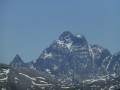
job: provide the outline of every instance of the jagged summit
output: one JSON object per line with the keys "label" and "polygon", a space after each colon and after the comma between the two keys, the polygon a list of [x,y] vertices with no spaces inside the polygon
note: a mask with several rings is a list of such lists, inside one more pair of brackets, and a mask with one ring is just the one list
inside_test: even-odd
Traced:
{"label": "jagged summit", "polygon": [[71,32],[67,31],[64,32],[60,35],[59,40],[64,41],[71,39],[73,36],[73,34]]}
{"label": "jagged summit", "polygon": [[65,31],[59,36],[64,36],[73,35],[70,31]]}
{"label": "jagged summit", "polygon": [[74,35],[69,31],[67,31],[63,32],[59,37],[59,40],[63,40],[61,41],[65,40],[67,40],[65,41],[72,39],[70,40],[74,40],[74,38],[85,39],[84,35],[78,34],[76,36]]}
{"label": "jagged summit", "polygon": [[40,56],[40,58],[45,59],[54,57],[52,58],[56,58],[54,59],[58,60],[58,56],[62,56],[64,54],[65,56],[65,52],[67,54],[69,52],[74,51],[78,51],[76,50],[80,51],[79,47],[80,48],[84,49],[88,48],[87,40],[86,40],[84,36],[79,34],[80,35],[76,35],[78,36],[72,34],[71,32],[67,31],[64,32],[60,35],[58,39],[54,40],[54,42],[49,46],[51,47],[46,48]]}
{"label": "jagged summit", "polygon": [[19,55],[17,54],[14,58],[13,60],[9,65],[13,67],[25,67],[25,64]]}
{"label": "jagged summit", "polygon": [[87,46],[87,41],[85,37],[84,36],[80,34],[76,35],[74,35],[70,32],[68,31],[64,31],[66,32],[63,32],[57,40],[56,39],[54,43],[53,41],[54,45],[56,43],[61,46],[64,47],[66,46],[69,50],[72,46],[78,46],[85,45],[86,44]]}
{"label": "jagged summit", "polygon": [[13,61],[16,62],[20,62],[24,63],[20,56],[18,54],[14,57]]}
{"label": "jagged summit", "polygon": [[22,58],[18,55],[20,54],[15,54],[17,55],[13,58],[16,59],[16,58],[19,59],[17,58],[21,59]]}

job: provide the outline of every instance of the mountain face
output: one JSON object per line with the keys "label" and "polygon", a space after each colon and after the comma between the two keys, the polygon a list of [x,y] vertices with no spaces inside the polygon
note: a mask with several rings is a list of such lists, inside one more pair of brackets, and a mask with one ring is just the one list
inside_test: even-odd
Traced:
{"label": "mountain face", "polygon": [[104,61],[102,66],[105,67],[105,68],[107,72],[116,76],[119,76],[120,74],[120,52],[119,52],[117,53],[116,53],[112,56],[107,57]]}
{"label": "mountain face", "polygon": [[[47,48],[45,49],[38,59],[33,61],[29,63],[27,63],[28,67],[33,68],[42,72],[46,73],[50,75],[56,80],[59,82],[66,84],[77,84],[82,82],[86,82],[88,80],[99,79],[104,76],[104,79],[108,78],[112,76],[116,77],[116,76],[120,75],[120,64],[120,53],[116,53],[115,55],[111,55],[111,53],[106,49],[98,45],[89,45],[87,42],[86,38],[82,35],[74,35],[68,31],[65,31],[60,35],[58,39],[54,40],[52,44]],[[14,65],[12,65],[13,67],[18,63],[14,63]]]}
{"label": "mountain face", "polygon": [[0,90],[62,90],[60,86],[59,84],[58,86],[58,83],[52,79],[52,77],[46,75],[33,69],[25,68],[14,68],[4,64],[0,64]]}
{"label": "mountain face", "polygon": [[13,61],[12,61],[9,65],[13,67],[27,67],[27,63],[26,65],[18,54],[14,57]]}

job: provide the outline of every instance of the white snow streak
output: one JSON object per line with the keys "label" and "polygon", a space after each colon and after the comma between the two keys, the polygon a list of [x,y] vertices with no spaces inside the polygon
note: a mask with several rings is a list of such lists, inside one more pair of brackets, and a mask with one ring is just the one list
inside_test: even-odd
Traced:
{"label": "white snow streak", "polygon": [[89,52],[90,50],[93,60],[94,58],[95,57],[92,49],[89,45],[88,48],[89,46]]}
{"label": "white snow streak", "polygon": [[107,70],[112,60],[112,56],[110,60],[111,61],[109,61],[107,66],[106,69]]}
{"label": "white snow streak", "polygon": [[32,78],[29,76],[25,74],[21,73],[19,73],[19,74],[24,76],[32,80],[35,80],[36,82],[36,78],[32,77],[34,78]]}
{"label": "white snow streak", "polygon": [[51,86],[53,84],[47,84],[49,83],[43,84],[38,84],[33,81],[32,80],[33,85],[40,86]]}
{"label": "white snow streak", "polygon": [[41,77],[35,77],[37,78],[45,80],[45,78]]}

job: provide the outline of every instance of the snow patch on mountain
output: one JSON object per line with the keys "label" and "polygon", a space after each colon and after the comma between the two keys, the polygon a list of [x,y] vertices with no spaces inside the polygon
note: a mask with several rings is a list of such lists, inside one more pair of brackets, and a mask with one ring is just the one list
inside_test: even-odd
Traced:
{"label": "snow patch on mountain", "polygon": [[36,63],[36,60],[33,60],[33,63]]}
{"label": "snow patch on mountain", "polygon": [[69,42],[68,43],[64,43],[66,42],[60,40],[56,40],[57,44],[61,46],[62,47],[67,47],[69,50],[71,47],[73,42],[71,41],[69,40],[71,39],[67,39],[65,40]]}
{"label": "snow patch on mountain", "polygon": [[35,77],[43,80],[45,80],[45,78],[41,77]]}
{"label": "snow patch on mountain", "polygon": [[88,46],[89,50],[91,57],[92,55],[93,61],[95,56],[93,50],[90,46],[89,44]]}
{"label": "snow patch on mountain", "polygon": [[[10,69],[3,69],[3,73],[0,74],[0,78],[1,76],[0,81],[0,82],[7,81],[8,77],[8,73],[10,72]],[[4,76],[4,77],[3,78],[3,76]]]}
{"label": "snow patch on mountain", "polygon": [[97,79],[90,79],[83,81],[83,83],[87,83],[90,84],[94,82],[101,81],[106,81],[106,78],[101,77]]}
{"label": "snow patch on mountain", "polygon": [[64,41],[58,40],[56,40],[57,44],[61,45],[63,48],[64,44]]}
{"label": "snow patch on mountain", "polygon": [[58,69],[57,65],[54,65],[53,69],[56,70]]}
{"label": "snow patch on mountain", "polygon": [[52,57],[52,53],[44,53],[45,55],[44,59],[49,58],[50,58]]}
{"label": "snow patch on mountain", "polygon": [[108,69],[108,68],[112,60],[112,56],[111,59],[110,59],[106,68],[107,71]]}
{"label": "snow patch on mountain", "polygon": [[47,53],[47,51],[45,49],[43,55],[41,55],[41,58],[45,59],[50,58],[52,57],[52,53]]}
{"label": "snow patch on mountain", "polygon": [[16,76],[15,79],[15,80],[19,80]]}
{"label": "snow patch on mountain", "polygon": [[112,77],[116,77],[116,73],[114,73],[110,75],[114,76]]}
{"label": "snow patch on mountain", "polygon": [[66,44],[67,48],[70,49],[72,45],[72,41],[71,43]]}
{"label": "snow patch on mountain", "polygon": [[36,81],[36,78],[33,77],[33,78],[25,74],[21,73],[19,73],[19,74],[24,76],[32,80]]}
{"label": "snow patch on mountain", "polygon": [[83,37],[79,34],[76,36],[79,38]]}
{"label": "snow patch on mountain", "polygon": [[51,71],[48,69],[46,69],[46,72],[50,74],[51,74]]}
{"label": "snow patch on mountain", "polygon": [[10,71],[10,69],[3,69],[3,72],[7,75]]}
{"label": "snow patch on mountain", "polygon": [[44,83],[46,84],[38,84],[33,81],[32,80],[33,85],[40,86],[52,86],[52,84]]}

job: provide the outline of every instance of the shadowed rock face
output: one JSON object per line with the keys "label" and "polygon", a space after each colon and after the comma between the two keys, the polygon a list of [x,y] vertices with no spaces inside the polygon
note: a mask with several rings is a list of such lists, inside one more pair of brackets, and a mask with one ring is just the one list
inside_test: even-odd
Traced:
{"label": "shadowed rock face", "polygon": [[[118,55],[114,55],[112,56],[108,50],[98,45],[89,45],[87,42],[86,38],[82,35],[74,35],[70,32],[69,31],[65,31],[60,35],[58,39],[54,40],[49,47],[45,49],[38,59],[29,63],[27,63],[27,66],[46,73],[50,75],[55,79],[62,83],[69,84],[73,84],[71,83],[77,84],[84,81],[88,79],[98,78],[100,76],[110,76],[110,72],[112,74],[114,73],[118,74],[120,65],[119,64],[119,59],[120,57],[118,52]],[[14,61],[16,60],[13,60],[10,65],[14,67],[24,66],[24,64],[25,63],[21,62],[23,64],[18,65],[18,62]],[[117,70],[112,69],[116,66]]]}

